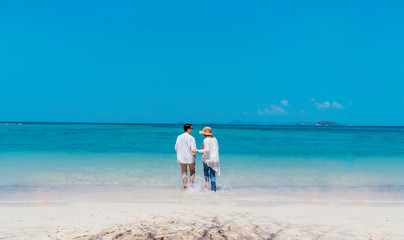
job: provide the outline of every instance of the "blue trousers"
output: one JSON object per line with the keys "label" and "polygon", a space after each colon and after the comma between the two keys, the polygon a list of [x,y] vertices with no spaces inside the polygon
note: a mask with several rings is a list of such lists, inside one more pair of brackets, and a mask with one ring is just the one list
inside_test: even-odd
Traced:
{"label": "blue trousers", "polygon": [[211,190],[213,191],[216,191],[216,186],[215,171],[205,163],[203,163],[204,168],[204,172],[205,182],[208,182],[210,177],[211,186]]}

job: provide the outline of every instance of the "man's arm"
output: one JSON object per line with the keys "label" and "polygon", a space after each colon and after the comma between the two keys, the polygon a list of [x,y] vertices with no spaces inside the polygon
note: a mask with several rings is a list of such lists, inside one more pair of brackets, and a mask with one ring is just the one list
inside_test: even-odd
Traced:
{"label": "man's arm", "polygon": [[175,148],[176,153],[178,149],[178,136],[176,141]]}
{"label": "man's arm", "polygon": [[196,143],[194,138],[192,136],[191,145],[191,150],[194,155],[197,151],[198,151],[196,147]]}

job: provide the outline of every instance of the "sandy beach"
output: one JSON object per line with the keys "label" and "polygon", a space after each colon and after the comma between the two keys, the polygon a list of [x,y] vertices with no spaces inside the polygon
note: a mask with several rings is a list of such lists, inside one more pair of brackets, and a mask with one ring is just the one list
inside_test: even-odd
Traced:
{"label": "sandy beach", "polygon": [[197,195],[179,192],[176,199],[131,201],[64,200],[56,201],[44,201],[2,202],[0,206],[0,239],[368,239],[404,239],[404,205],[398,203],[390,202],[377,202],[283,201],[242,199],[216,194]]}

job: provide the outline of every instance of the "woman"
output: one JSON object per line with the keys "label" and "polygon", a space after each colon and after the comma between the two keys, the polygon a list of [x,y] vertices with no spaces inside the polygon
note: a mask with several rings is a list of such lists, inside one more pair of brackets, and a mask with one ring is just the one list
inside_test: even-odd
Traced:
{"label": "woman", "polygon": [[216,192],[216,180],[215,178],[216,172],[219,177],[220,173],[219,152],[219,148],[217,140],[213,135],[210,127],[205,127],[202,131],[198,132],[206,137],[205,138],[202,145],[202,149],[197,151],[203,154],[202,161],[204,166],[204,170],[205,182],[206,182],[205,187],[209,187],[209,176],[211,183],[211,190]]}

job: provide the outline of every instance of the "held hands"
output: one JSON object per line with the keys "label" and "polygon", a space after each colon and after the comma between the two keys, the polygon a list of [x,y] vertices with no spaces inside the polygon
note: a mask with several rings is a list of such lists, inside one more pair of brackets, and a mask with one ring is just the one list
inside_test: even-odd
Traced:
{"label": "held hands", "polygon": [[200,150],[196,149],[197,150],[193,151],[194,154]]}

